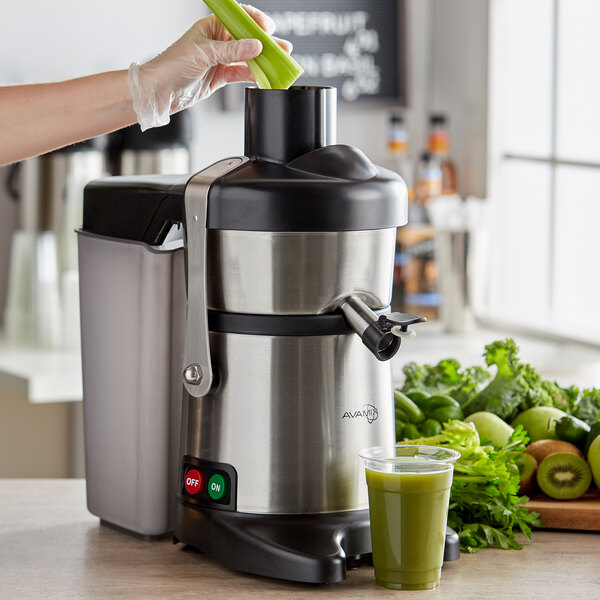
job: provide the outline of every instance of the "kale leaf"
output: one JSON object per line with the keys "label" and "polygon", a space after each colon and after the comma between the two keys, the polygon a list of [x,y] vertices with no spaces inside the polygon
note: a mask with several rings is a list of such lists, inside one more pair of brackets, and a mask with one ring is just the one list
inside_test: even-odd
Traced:
{"label": "kale leaf", "polygon": [[561,388],[555,382],[544,380],[532,366],[519,360],[518,348],[513,339],[508,338],[503,341],[496,341],[486,346],[484,357],[488,366],[497,366],[495,378],[482,390],[468,401],[463,407],[464,414],[468,415],[478,411],[487,411],[495,413],[506,421],[511,422],[519,412],[537,406],[553,406],[569,413],[576,400],[579,392],[577,388]]}
{"label": "kale leaf", "polygon": [[568,388],[562,388],[555,382],[544,380],[541,383],[541,393],[548,395],[551,402],[549,405],[553,406],[568,413],[571,413],[578,400],[579,394],[579,389],[573,385]]}
{"label": "kale leaf", "polygon": [[480,411],[488,411],[494,413],[509,422],[530,400],[530,383],[537,385],[538,381],[534,382],[536,374],[518,359],[518,348],[511,338],[504,341],[496,341],[486,346],[484,355],[487,366],[495,365],[497,369],[494,379],[482,390],[468,401],[463,407],[465,415]]}
{"label": "kale leaf", "polygon": [[583,390],[581,396],[575,404],[572,411],[573,415],[591,425],[594,422],[600,420],[600,389],[594,388]]}

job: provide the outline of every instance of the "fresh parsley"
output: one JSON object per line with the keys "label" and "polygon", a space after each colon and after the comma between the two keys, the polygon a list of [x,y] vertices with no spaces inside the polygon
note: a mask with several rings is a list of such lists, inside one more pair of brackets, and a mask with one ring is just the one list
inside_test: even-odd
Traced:
{"label": "fresh parsley", "polygon": [[516,538],[521,532],[528,541],[531,536],[531,526],[541,526],[538,514],[525,508],[528,497],[518,495],[519,485],[519,472],[516,462],[524,451],[528,440],[526,433],[521,426],[516,428],[508,444],[501,448],[480,444],[480,438],[473,424],[454,420],[445,423],[441,434],[409,441],[410,443],[452,448],[460,452],[461,456],[455,465],[448,517],[448,526],[456,531],[460,539],[462,551],[472,553],[484,547],[493,547],[505,549],[521,549],[523,544]]}

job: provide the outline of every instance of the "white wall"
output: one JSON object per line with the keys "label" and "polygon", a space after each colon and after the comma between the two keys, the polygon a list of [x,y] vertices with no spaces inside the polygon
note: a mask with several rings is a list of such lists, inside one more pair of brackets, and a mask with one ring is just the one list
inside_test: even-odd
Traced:
{"label": "white wall", "polygon": [[21,0],[5,4],[0,22],[0,52],[4,59],[0,63],[0,82],[5,83],[27,83],[58,80],[105,70],[127,68],[132,61],[144,59],[162,50],[177,38],[198,18],[206,13],[204,4],[199,0],[146,0],[142,3],[113,0],[92,3],[79,0]]}

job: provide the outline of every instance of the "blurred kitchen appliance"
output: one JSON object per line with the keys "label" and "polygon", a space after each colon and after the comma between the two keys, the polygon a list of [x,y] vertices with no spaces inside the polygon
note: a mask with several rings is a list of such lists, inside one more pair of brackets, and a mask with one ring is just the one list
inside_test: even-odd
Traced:
{"label": "blurred kitchen appliance", "polygon": [[125,176],[147,174],[186,174],[190,172],[190,147],[193,129],[190,111],[183,111],[171,115],[168,125],[142,131],[137,124],[114,132],[109,137],[109,152],[110,170],[112,174]]}
{"label": "blurred kitchen appliance", "polygon": [[75,230],[81,226],[83,211],[83,187],[91,180],[104,175],[104,137],[90,140],[11,165],[7,185],[10,193],[19,204],[19,228],[12,238],[6,310],[4,316],[6,341],[11,344],[73,349],[79,347],[79,306],[76,235]]}
{"label": "blurred kitchen appliance", "polygon": [[175,540],[196,547],[228,567],[252,573],[305,582],[337,582],[370,551],[367,487],[358,452],[364,447],[394,443],[394,414],[390,360],[420,317],[389,312],[397,226],[406,224],[407,190],[400,176],[374,165],[356,148],[336,144],[336,89],[298,86],[287,91],[246,89],[245,156],[225,159],[192,176],[116,177],[93,182],[86,187],[83,228],[79,232],[87,499],[89,510],[105,522],[148,536],[170,531],[175,509]]}

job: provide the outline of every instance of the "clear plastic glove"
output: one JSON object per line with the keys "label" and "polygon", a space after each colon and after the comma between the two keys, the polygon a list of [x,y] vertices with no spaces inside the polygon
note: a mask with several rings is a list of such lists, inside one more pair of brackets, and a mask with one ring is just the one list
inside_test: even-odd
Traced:
{"label": "clear plastic glove", "polygon": [[[211,15],[196,22],[181,38],[159,55],[144,64],[134,63],[130,66],[128,78],[134,109],[142,130],[167,124],[171,114],[178,112],[209,96],[213,92],[228,83],[255,81],[245,62],[259,55],[262,50],[260,41],[253,39],[234,41],[215,16]],[[254,7],[243,6],[267,34],[271,35],[276,27],[272,19]],[[287,41],[278,41],[288,52],[291,47]]]}

